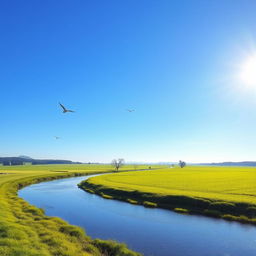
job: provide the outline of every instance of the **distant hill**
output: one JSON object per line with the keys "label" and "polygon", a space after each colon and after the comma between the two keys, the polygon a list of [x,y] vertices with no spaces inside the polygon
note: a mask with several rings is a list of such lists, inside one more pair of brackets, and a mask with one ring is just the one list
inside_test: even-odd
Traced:
{"label": "distant hill", "polygon": [[5,165],[21,165],[29,163],[33,165],[37,165],[52,164],[82,164],[79,162],[75,162],[68,160],[44,159],[35,159],[25,156],[21,156],[17,157],[0,157],[0,164]]}
{"label": "distant hill", "polygon": [[228,162],[212,163],[201,163],[198,165],[203,165],[218,166],[248,166],[253,167],[255,166],[256,168],[256,161],[244,161],[240,162]]}
{"label": "distant hill", "polygon": [[22,155],[18,156],[20,158],[27,159],[31,159],[32,161],[32,158],[28,156]]}

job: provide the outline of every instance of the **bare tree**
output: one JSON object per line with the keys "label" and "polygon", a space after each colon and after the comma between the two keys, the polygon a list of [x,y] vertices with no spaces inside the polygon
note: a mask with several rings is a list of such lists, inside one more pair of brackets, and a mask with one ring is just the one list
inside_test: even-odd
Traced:
{"label": "bare tree", "polygon": [[179,162],[179,166],[182,168],[183,168],[187,165],[186,164],[185,162],[180,160]]}
{"label": "bare tree", "polygon": [[118,171],[120,167],[124,165],[124,159],[116,159],[112,160],[112,164],[111,162],[112,166],[116,167],[115,168],[117,172]]}

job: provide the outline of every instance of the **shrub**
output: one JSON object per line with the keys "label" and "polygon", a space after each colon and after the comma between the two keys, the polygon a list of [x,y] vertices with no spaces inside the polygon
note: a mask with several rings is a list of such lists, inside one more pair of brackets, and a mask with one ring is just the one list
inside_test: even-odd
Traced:
{"label": "shrub", "polygon": [[211,203],[209,206],[209,209],[214,210],[216,210],[222,212],[233,212],[235,207],[235,205],[231,203],[227,202],[213,202],[215,203]]}
{"label": "shrub", "polygon": [[42,216],[44,214],[44,210],[41,208],[37,208],[29,205],[25,207],[24,212],[27,212],[32,214],[33,215],[37,215]]}
{"label": "shrub", "polygon": [[114,241],[104,241],[97,239],[96,238],[93,242],[93,244],[99,248],[102,252],[102,255],[113,256],[113,255],[118,256],[140,256],[141,254],[134,252],[130,251],[126,246],[125,244],[121,244]]}
{"label": "shrub", "polygon": [[145,207],[153,208],[157,207],[157,204],[152,202],[146,201],[144,201],[143,204]]}
{"label": "shrub", "polygon": [[138,201],[130,199],[127,199],[127,203],[128,202],[132,204],[138,204]]}
{"label": "shrub", "polygon": [[180,213],[187,214],[189,211],[187,209],[181,208],[175,208],[174,211]]}
{"label": "shrub", "polygon": [[95,192],[93,190],[86,188],[86,190],[85,188],[86,192],[94,194]]}
{"label": "shrub", "polygon": [[234,221],[238,219],[238,217],[228,214],[226,214],[222,216],[222,218],[227,220]]}
{"label": "shrub", "polygon": [[84,236],[85,232],[82,229],[75,226],[69,225],[64,225],[66,226],[62,226],[60,229],[60,232],[67,234],[71,235],[69,236],[74,236],[78,238],[82,238],[80,237]]}
{"label": "shrub", "polygon": [[87,244],[86,248],[84,250],[92,255],[96,255],[95,256],[99,255],[103,256],[99,251],[99,249],[92,244]]}
{"label": "shrub", "polygon": [[238,219],[240,219],[238,220],[245,223],[249,223],[250,221],[250,219],[247,219],[249,218],[243,215],[241,215],[241,217],[240,215]]}
{"label": "shrub", "polygon": [[208,216],[215,217],[220,217],[221,215],[221,213],[220,212],[216,210],[212,210],[206,209],[205,211],[204,209],[204,214]]}
{"label": "shrub", "polygon": [[247,213],[249,217],[254,218],[252,217],[256,217],[256,207],[250,206],[252,207],[248,207],[246,210],[246,214]]}
{"label": "shrub", "polygon": [[113,197],[109,195],[103,194],[105,193],[100,193],[101,196],[106,199],[113,199]]}

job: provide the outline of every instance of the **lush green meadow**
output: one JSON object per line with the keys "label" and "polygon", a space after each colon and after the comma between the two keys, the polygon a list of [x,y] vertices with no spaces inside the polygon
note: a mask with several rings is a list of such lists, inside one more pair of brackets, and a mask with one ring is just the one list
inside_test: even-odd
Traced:
{"label": "lush green meadow", "polygon": [[214,167],[192,166],[181,169],[177,167],[173,168],[165,168],[158,170],[133,172],[128,173],[108,174],[91,178],[86,182],[84,182],[80,185],[85,189],[97,193],[109,198],[114,198],[127,201],[134,204],[138,203],[150,207],[160,207],[167,208],[181,212],[199,213],[234,220],[238,220],[246,222],[256,223],[256,168],[240,167]]}
{"label": "lush green meadow", "polygon": [[[17,196],[17,190],[22,187],[33,183],[60,178],[97,173],[114,171],[112,167],[108,165],[45,165],[37,166],[28,165],[24,166],[0,166],[0,256],[47,256],[54,255],[58,256],[113,255],[140,255],[128,250],[125,245],[109,241],[93,240],[85,234],[83,230],[78,227],[69,225],[68,223],[58,218],[49,217],[45,216],[43,209],[36,208]],[[128,170],[133,167],[126,166],[123,170]]]}
{"label": "lush green meadow", "polygon": [[[171,209],[181,213],[201,213],[217,217],[247,222],[256,223],[256,168],[203,167],[169,168],[154,166],[155,170],[128,172],[122,172],[94,177],[81,184],[84,189],[92,193],[96,193],[108,199],[116,198],[134,204],[142,204],[147,207],[161,207]],[[17,196],[17,190],[27,185],[38,182],[67,177],[97,173],[113,172],[113,168],[109,165],[41,165],[35,166],[28,165],[24,166],[0,166],[0,256],[47,256],[104,255],[139,255],[130,251],[124,245],[109,241],[93,240],[85,234],[83,230],[78,227],[70,225],[59,218],[47,217],[42,209],[36,208]],[[149,166],[123,166],[120,171],[127,171],[137,169],[147,169]]]}

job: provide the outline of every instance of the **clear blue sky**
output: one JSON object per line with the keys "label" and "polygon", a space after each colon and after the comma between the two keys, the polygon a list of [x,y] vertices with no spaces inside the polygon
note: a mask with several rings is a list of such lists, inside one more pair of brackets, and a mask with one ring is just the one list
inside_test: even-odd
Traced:
{"label": "clear blue sky", "polygon": [[[0,130],[0,156],[28,155],[37,158],[57,158],[84,161],[108,162],[117,157],[121,157],[128,161],[177,161],[181,159],[190,162],[256,160],[256,85],[249,88],[235,80],[237,68],[246,56],[253,51],[256,38],[256,1],[236,0],[184,0],[180,1],[148,0],[68,1],[64,0],[20,1],[5,0],[0,2],[0,86],[1,90],[0,111],[1,115]],[[62,115],[58,101],[77,112]],[[126,112],[127,108],[136,109],[133,113]],[[54,140],[54,135],[61,136],[61,140]]]}

